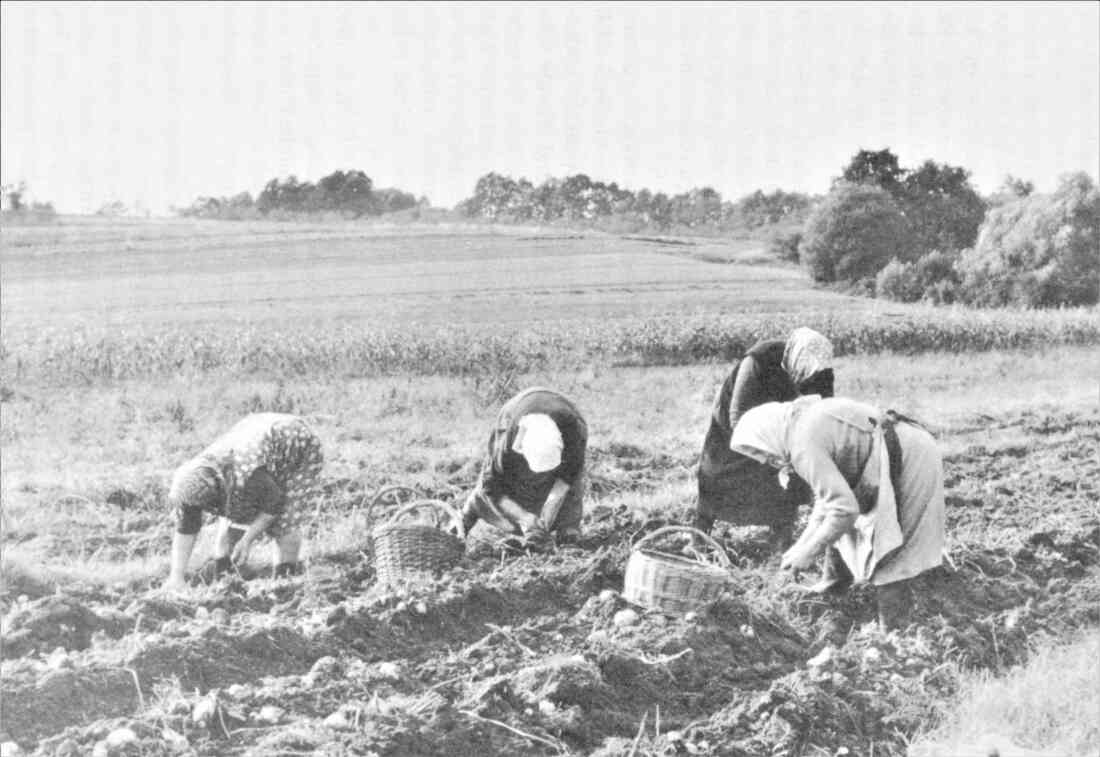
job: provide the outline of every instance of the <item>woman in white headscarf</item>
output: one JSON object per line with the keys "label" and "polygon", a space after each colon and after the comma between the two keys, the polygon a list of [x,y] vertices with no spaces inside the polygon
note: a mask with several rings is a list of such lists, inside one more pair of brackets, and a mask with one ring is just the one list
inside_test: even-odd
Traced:
{"label": "woman in white headscarf", "polygon": [[795,544],[782,555],[782,568],[808,570],[827,548],[834,545],[855,580],[875,585],[881,623],[888,629],[906,624],[911,603],[911,579],[941,564],[945,537],[945,516],[942,454],[930,433],[914,421],[847,398],[821,399],[809,396],[789,403],[767,403],[744,413],[733,432],[730,447],[774,469],[782,486],[797,474],[813,491],[814,503],[809,525]]}
{"label": "woman in white headscarf", "polygon": [[759,342],[731,369],[715,400],[698,470],[698,503],[696,527],[708,533],[719,518],[738,525],[766,525],[772,527],[775,541],[785,547],[789,542],[798,506],[809,501],[809,491],[796,478],[789,489],[779,487],[772,472],[752,459],[730,448],[730,436],[740,417],[750,409],[767,402],[788,401],[804,395],[833,396],[833,346],[829,339],[812,329],[799,327],[793,330],[786,340],[767,340]]}
{"label": "woman in white headscarf", "polygon": [[503,531],[523,535],[531,546],[542,546],[548,542],[551,532],[556,532],[560,543],[579,538],[582,513],[587,427],[582,415],[573,403],[558,392],[540,387],[534,387],[517,394],[502,407],[489,437],[487,455],[482,467],[478,483],[466,502],[463,513],[466,534],[480,518]]}

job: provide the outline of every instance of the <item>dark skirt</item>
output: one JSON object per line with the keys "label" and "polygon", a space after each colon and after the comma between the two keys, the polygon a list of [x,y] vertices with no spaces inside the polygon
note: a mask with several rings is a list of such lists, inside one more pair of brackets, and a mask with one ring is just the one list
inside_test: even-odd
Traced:
{"label": "dark skirt", "polygon": [[[781,486],[775,469],[731,450],[708,433],[698,472],[698,497],[697,522],[708,528],[716,520],[722,520],[736,526],[768,526],[777,530],[790,531],[796,519],[798,506],[811,501],[812,496],[806,484],[793,474],[786,490]],[[722,430],[712,427],[713,436],[720,436]]]}

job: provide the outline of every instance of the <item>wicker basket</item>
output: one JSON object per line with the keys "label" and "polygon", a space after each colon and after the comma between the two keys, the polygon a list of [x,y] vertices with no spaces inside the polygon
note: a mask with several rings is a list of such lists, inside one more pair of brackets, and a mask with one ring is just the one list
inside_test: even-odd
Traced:
{"label": "wicker basket", "polygon": [[[634,546],[625,569],[623,597],[633,603],[669,614],[680,614],[699,609],[715,600],[730,581],[730,561],[722,547],[708,535],[696,529],[684,526],[668,526],[656,530],[638,541]],[[711,549],[718,564],[715,564],[645,548],[646,544],[658,537],[678,532],[694,534],[702,538]]]}
{"label": "wicker basket", "polygon": [[[377,581],[381,585],[395,586],[411,582],[430,580],[457,564],[466,550],[462,532],[462,517],[453,507],[439,500],[419,500],[403,506],[384,522],[372,529],[371,538]],[[436,520],[434,524],[402,522],[406,517],[415,511],[433,509]],[[441,515],[453,525],[458,534],[451,533]]]}

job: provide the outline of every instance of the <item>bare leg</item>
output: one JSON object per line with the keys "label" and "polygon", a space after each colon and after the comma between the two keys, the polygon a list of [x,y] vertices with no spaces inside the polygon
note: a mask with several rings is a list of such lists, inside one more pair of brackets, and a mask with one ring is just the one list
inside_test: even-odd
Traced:
{"label": "bare leg", "polygon": [[276,544],[276,553],[277,563],[288,563],[292,564],[298,562],[302,540],[300,533],[296,530],[288,530],[277,539]]}

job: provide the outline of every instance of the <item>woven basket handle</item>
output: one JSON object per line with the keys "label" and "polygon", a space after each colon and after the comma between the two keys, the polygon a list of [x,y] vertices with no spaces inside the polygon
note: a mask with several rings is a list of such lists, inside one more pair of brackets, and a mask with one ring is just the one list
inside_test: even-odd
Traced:
{"label": "woven basket handle", "polygon": [[[400,485],[392,485],[381,489],[374,495],[366,505],[362,512],[368,523],[370,522],[372,513],[375,507],[385,499],[387,495],[408,492],[414,500],[422,496],[420,492],[411,487]],[[364,495],[363,500],[367,499]]]}
{"label": "woven basket handle", "polygon": [[646,543],[659,536],[677,532],[684,532],[699,536],[708,544],[712,547],[718,557],[723,568],[731,568],[731,563],[728,556],[720,544],[707,534],[693,527],[672,525],[660,528],[648,534],[633,545],[632,550],[636,550],[642,547]]}
{"label": "woven basket handle", "polygon": [[426,499],[421,499],[403,506],[391,515],[387,521],[387,524],[395,523],[402,517],[418,509],[431,508],[443,511],[456,526],[459,538],[464,539],[463,518],[460,512],[450,505],[440,500]]}

